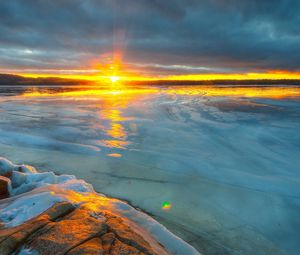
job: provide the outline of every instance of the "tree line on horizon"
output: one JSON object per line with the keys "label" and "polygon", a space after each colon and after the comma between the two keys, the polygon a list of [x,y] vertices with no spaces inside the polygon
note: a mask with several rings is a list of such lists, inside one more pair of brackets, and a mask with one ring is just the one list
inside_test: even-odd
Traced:
{"label": "tree line on horizon", "polygon": [[[300,79],[258,79],[234,80],[226,79],[224,80],[168,80],[134,81],[123,81],[122,83],[130,85],[153,85],[160,86],[167,85],[165,86],[171,85],[175,86],[190,85],[245,85],[300,85]],[[55,77],[33,78],[25,77],[20,75],[4,74],[0,74],[0,85],[63,85],[92,85],[96,83],[93,81],[75,79],[71,79]]]}

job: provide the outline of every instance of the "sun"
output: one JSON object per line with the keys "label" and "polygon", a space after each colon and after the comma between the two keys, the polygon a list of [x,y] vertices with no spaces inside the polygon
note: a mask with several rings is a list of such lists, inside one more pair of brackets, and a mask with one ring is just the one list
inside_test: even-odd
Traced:
{"label": "sun", "polygon": [[110,76],[109,79],[110,79],[112,83],[114,83],[118,81],[119,81],[120,77],[116,76]]}

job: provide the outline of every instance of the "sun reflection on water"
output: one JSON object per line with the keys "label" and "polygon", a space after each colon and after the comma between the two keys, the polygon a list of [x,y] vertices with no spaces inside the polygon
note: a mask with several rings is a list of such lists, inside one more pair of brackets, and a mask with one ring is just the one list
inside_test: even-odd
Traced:
{"label": "sun reflection on water", "polygon": [[251,86],[247,87],[231,86],[185,86],[163,86],[159,87],[151,86],[135,86],[128,87],[118,83],[115,83],[108,87],[99,87],[93,86],[91,87],[85,86],[73,88],[67,91],[53,91],[53,89],[38,88],[35,90],[30,89],[21,96],[26,97],[63,97],[67,98],[78,97],[82,98],[86,96],[91,97],[105,97],[112,101],[127,104],[139,98],[140,97],[158,93],[168,95],[202,96],[211,97],[227,96],[234,97],[252,97],[278,99],[289,97],[300,97],[300,86],[265,86]]}
{"label": "sun reflection on water", "polygon": [[53,91],[53,89],[33,90],[24,93],[21,97],[27,97],[38,98],[42,100],[47,98],[57,100],[67,100],[79,102],[78,100],[89,100],[94,106],[97,111],[97,122],[91,124],[93,129],[99,130],[103,137],[96,141],[97,146],[106,147],[109,151],[106,156],[118,158],[122,156],[122,150],[125,150],[130,144],[128,137],[129,133],[132,133],[132,127],[135,127],[133,132],[136,132],[137,127],[134,123],[134,118],[124,113],[128,108],[131,103],[141,99],[145,96],[148,96],[159,91],[157,88],[126,88],[120,84],[117,83],[107,88],[99,88],[95,87],[91,88],[82,87],[64,88],[71,90],[63,91]]}
{"label": "sun reflection on water", "polygon": [[[191,86],[147,87],[126,87],[116,81],[112,86],[103,88],[93,87],[83,87],[69,88],[65,87],[63,91],[53,91],[54,88],[30,90],[21,95],[21,97],[34,97],[42,99],[49,98],[68,100],[88,100],[93,103],[98,111],[98,121],[95,125],[100,132],[104,133],[104,137],[98,140],[99,146],[108,148],[107,156],[116,157],[122,156],[120,151],[127,149],[130,144],[129,137],[132,133],[137,133],[138,126],[134,122],[135,118],[128,115],[128,108],[137,102],[142,101],[146,98],[151,98],[160,95],[168,96],[209,97],[228,97],[262,98],[279,99],[291,97],[300,97],[300,87],[225,87]],[[143,104],[133,106],[139,109]]]}
{"label": "sun reflection on water", "polygon": [[266,86],[266,87],[259,86],[255,87],[256,86],[248,87],[240,87],[236,86],[234,87],[210,86],[199,86],[195,87],[189,86],[182,86],[178,87],[170,87],[166,92],[167,94],[174,95],[194,96],[217,97],[242,97],[257,98],[261,98],[280,99],[290,97],[300,97],[300,87],[296,86],[297,87],[289,87],[285,86],[277,87]]}

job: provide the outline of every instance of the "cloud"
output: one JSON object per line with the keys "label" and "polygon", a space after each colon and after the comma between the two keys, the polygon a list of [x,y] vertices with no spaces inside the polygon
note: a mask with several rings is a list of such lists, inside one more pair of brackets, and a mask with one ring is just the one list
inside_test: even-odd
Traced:
{"label": "cloud", "polygon": [[240,72],[263,71],[274,69],[300,70],[300,53],[299,49],[300,41],[300,18],[298,14],[300,7],[300,2],[296,0],[201,0],[151,0],[88,0],[84,1],[76,0],[12,0],[0,2],[0,68],[6,68],[63,69],[88,68],[92,60],[103,61],[103,57],[108,55],[114,51],[119,50],[124,53],[123,61],[129,63],[135,63],[136,67],[148,65],[154,73],[158,74],[167,72],[184,73],[206,72],[210,70],[216,72]]}

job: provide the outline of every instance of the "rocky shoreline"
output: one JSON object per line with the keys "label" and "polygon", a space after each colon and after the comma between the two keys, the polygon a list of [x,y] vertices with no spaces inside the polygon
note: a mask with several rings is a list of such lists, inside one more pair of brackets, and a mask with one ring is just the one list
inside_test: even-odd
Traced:
{"label": "rocky shoreline", "polygon": [[119,254],[128,255],[142,255],[199,254],[196,250],[173,235],[161,225],[145,214],[136,210],[124,202],[96,193],[90,185],[81,180],[77,180],[74,176],[61,175],[57,176],[53,172],[39,173],[35,168],[25,165],[15,165],[6,159],[0,158],[0,255],[38,255],[61,255],[66,254],[71,255],[88,254],[115,255]]}
{"label": "rocky shoreline", "polygon": [[[26,251],[43,255],[50,255],[54,254],[59,255],[67,254],[72,255],[88,254],[111,255],[115,254],[158,255],[166,255],[170,254],[165,248],[152,238],[150,234],[143,231],[135,224],[108,211],[98,211],[100,212],[91,211],[89,205],[81,206],[77,208],[70,203],[66,202],[62,202],[56,204],[45,212],[25,223],[13,228],[5,228],[0,230],[0,250],[2,255],[19,254]],[[144,237],[151,239],[149,243]]]}

